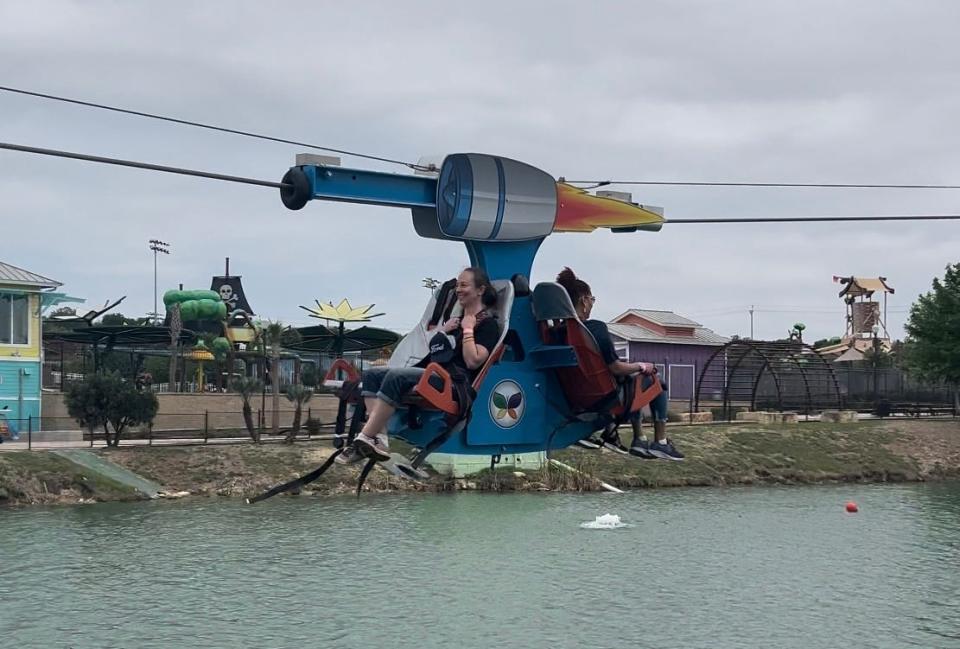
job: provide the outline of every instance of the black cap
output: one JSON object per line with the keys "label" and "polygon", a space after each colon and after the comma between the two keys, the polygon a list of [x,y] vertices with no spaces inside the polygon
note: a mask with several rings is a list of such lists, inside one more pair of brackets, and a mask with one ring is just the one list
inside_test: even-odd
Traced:
{"label": "black cap", "polygon": [[455,349],[450,337],[442,332],[437,332],[429,342],[430,356],[430,360],[444,366],[453,360]]}

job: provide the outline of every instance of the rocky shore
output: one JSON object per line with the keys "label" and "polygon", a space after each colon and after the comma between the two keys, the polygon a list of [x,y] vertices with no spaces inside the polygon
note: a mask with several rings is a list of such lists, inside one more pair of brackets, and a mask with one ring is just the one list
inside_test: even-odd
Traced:
{"label": "rocky shore", "polygon": [[[384,471],[373,471],[366,484],[368,492],[485,490],[494,491],[587,491],[599,489],[602,481],[623,489],[750,484],[808,484],[843,481],[898,482],[960,478],[960,422],[953,420],[920,420],[873,421],[854,423],[744,424],[728,425],[674,426],[669,433],[687,456],[686,462],[644,461],[613,453],[568,449],[553,454],[575,472],[553,466],[524,471],[504,469],[459,479],[439,475],[424,484],[397,479]],[[164,487],[163,495],[189,495],[195,497],[247,497],[317,467],[332,451],[326,443],[311,442],[288,445],[133,446],[98,450],[102,457]],[[145,498],[137,491],[46,451],[0,452],[0,504],[15,505],[106,502]],[[352,493],[356,483],[358,468],[336,466],[300,495],[328,495]]]}

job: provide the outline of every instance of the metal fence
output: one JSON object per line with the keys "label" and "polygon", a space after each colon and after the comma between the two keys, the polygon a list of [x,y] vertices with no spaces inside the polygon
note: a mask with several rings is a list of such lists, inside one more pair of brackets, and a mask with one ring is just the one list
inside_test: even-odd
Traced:
{"label": "metal fence", "polygon": [[[130,427],[123,431],[120,442],[135,441],[139,444],[206,444],[211,442],[250,441],[250,435],[241,412],[202,411],[197,413],[159,414],[151,425]],[[28,449],[32,449],[38,444],[74,445],[87,444],[92,447],[96,441],[105,441],[105,435],[102,427],[91,432],[77,423],[74,418],[42,416],[0,421],[0,441],[26,443]],[[252,425],[263,441],[282,440],[293,427],[295,410],[279,410],[279,436],[271,436],[273,410],[254,409],[251,414]],[[301,412],[300,428],[296,439],[310,439],[315,436],[327,436],[333,433],[335,422],[321,420],[317,413],[308,407]],[[317,425],[308,425],[308,420],[315,420]]]}
{"label": "metal fence", "polygon": [[846,408],[855,409],[871,409],[880,401],[889,403],[894,410],[915,411],[922,412],[926,410],[933,414],[946,414],[954,409],[954,391],[950,386],[926,383],[915,379],[899,368],[839,368],[835,370]]}

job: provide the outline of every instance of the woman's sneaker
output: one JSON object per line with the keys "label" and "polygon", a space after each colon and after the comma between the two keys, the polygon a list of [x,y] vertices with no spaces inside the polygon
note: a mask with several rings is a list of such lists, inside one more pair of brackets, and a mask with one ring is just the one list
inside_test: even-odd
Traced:
{"label": "woman's sneaker", "polygon": [[638,440],[633,441],[629,450],[630,455],[646,459],[654,459],[657,457],[649,451],[650,443],[645,439],[638,439]]}
{"label": "woman's sneaker", "polygon": [[581,447],[586,449],[595,450],[600,448],[602,443],[599,438],[589,437],[577,441],[576,444]]}
{"label": "woman's sneaker", "polygon": [[360,432],[355,439],[354,445],[362,456],[379,461],[388,461],[391,457],[389,451],[389,444],[385,435],[378,435],[372,438]]}
{"label": "woman's sneaker", "polygon": [[360,453],[355,445],[350,445],[334,459],[336,463],[346,465],[356,463],[364,459],[364,456]]}
{"label": "woman's sneaker", "polygon": [[666,439],[662,442],[653,442],[648,446],[649,453],[658,458],[676,461],[684,461],[684,455],[675,448],[671,440]]}
{"label": "woman's sneaker", "polygon": [[622,443],[618,432],[614,430],[603,434],[601,436],[602,447],[623,454],[628,454],[629,450]]}

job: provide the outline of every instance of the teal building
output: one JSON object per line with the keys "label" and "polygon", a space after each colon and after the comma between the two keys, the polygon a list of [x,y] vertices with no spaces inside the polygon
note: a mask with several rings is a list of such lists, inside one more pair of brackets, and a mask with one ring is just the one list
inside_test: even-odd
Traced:
{"label": "teal building", "polygon": [[51,292],[62,284],[56,281],[0,261],[0,410],[7,419],[21,420],[40,417],[41,408],[42,326],[41,314],[44,306],[50,302]]}

